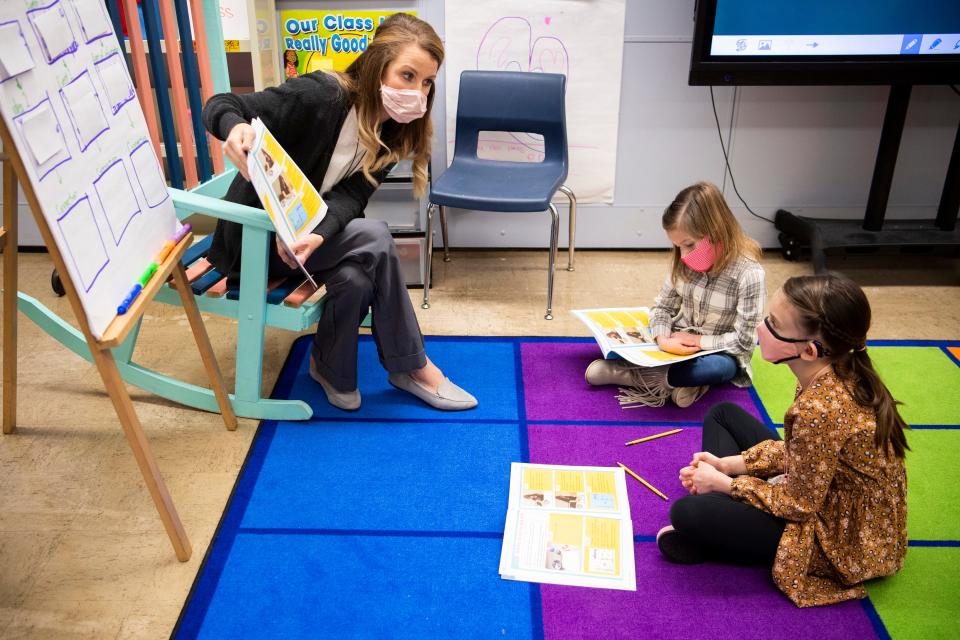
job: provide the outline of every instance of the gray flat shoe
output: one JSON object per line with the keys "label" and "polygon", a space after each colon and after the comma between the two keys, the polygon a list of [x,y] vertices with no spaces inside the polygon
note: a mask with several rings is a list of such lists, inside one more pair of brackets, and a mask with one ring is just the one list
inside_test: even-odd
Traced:
{"label": "gray flat shoe", "polygon": [[390,384],[415,396],[431,406],[440,410],[449,411],[455,411],[471,409],[477,406],[478,402],[476,398],[446,378],[440,383],[437,393],[433,393],[416,382],[407,372],[402,373],[392,373],[387,377]]}
{"label": "gray flat shoe", "polygon": [[358,389],[347,392],[340,392],[327,382],[316,369],[313,358],[311,356],[309,366],[309,376],[322,387],[330,404],[343,410],[350,411],[354,411],[360,408],[361,404],[361,396]]}

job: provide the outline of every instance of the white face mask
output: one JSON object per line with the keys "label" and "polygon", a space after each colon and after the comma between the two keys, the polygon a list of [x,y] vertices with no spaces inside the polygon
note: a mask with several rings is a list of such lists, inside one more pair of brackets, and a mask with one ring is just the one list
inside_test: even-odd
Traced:
{"label": "white face mask", "polygon": [[427,108],[427,97],[422,91],[414,89],[397,89],[381,84],[381,91],[382,104],[387,114],[394,120],[400,123],[408,123],[425,115]]}

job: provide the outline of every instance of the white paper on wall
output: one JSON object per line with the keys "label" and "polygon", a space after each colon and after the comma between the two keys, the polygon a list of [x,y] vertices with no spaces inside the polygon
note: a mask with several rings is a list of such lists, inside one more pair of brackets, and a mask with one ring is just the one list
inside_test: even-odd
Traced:
{"label": "white paper on wall", "polygon": [[99,338],[115,316],[119,305],[166,242],[180,228],[159,164],[153,151],[138,101],[134,97],[120,47],[111,28],[103,35],[103,0],[57,0],[41,5],[18,1],[0,1],[0,26],[16,22],[23,38],[0,37],[0,60],[23,60],[13,47],[25,45],[33,67],[18,74],[14,80],[0,82],[0,110],[24,164],[43,215],[78,293],[94,337]]}
{"label": "white paper on wall", "polygon": [[[520,3],[497,0],[478,2],[471,0],[447,0],[445,9],[447,139],[448,161],[452,160],[460,73],[465,70],[503,70],[560,73],[567,75],[566,98],[567,135],[570,162],[567,182],[581,203],[612,202],[614,192],[625,13],[625,0],[530,0]],[[478,147],[479,157],[519,161],[539,161],[544,156],[541,136],[518,133],[482,133]]]}

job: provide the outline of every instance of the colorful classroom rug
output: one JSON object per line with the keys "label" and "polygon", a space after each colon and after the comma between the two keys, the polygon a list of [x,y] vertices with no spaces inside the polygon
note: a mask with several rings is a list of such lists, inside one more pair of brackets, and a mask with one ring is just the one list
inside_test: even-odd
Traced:
{"label": "colorful classroom rug", "polygon": [[[914,428],[909,435],[909,553],[901,574],[869,583],[869,599],[820,608],[798,610],[774,587],[768,569],[707,564],[687,567],[671,565],[660,558],[653,536],[667,521],[668,504],[629,479],[638,590],[627,592],[502,581],[498,568],[511,461],[612,466],[620,459],[672,499],[683,496],[676,472],[699,447],[700,423],[707,408],[720,401],[735,402],[777,429],[794,390],[788,370],[756,360],[756,388],[717,387],[690,409],[620,409],[612,390],[589,388],[582,372],[599,351],[592,339],[428,337],[428,353],[446,373],[480,399],[478,409],[458,415],[435,411],[388,385],[371,340],[363,337],[360,350],[362,409],[349,415],[331,407],[306,371],[310,337],[296,341],[275,389],[275,396],[308,399],[316,413],[310,422],[262,422],[222,520],[173,634],[179,638],[651,638],[955,638],[960,625],[960,370],[956,342],[871,342],[870,352]],[[623,442],[678,426],[682,433],[626,449]]]}

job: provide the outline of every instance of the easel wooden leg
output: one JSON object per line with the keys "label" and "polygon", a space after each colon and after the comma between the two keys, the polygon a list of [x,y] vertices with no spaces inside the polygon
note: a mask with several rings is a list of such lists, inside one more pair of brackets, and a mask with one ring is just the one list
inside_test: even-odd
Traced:
{"label": "easel wooden leg", "polygon": [[16,422],[17,364],[17,301],[18,279],[18,214],[17,210],[18,198],[17,177],[12,163],[4,156],[3,161],[3,230],[0,238],[4,251],[3,304],[3,403],[2,430],[4,434],[14,433]]}
{"label": "easel wooden leg", "polygon": [[189,285],[182,263],[178,263],[173,272],[174,282],[183,302],[183,306],[195,338],[214,393],[221,411],[222,416],[227,429],[233,432],[237,427],[237,420],[228,396],[220,369],[194,297]]}
{"label": "easel wooden leg", "polygon": [[96,364],[116,411],[127,439],[178,559],[183,563],[190,559],[192,548],[168,491],[138,417],[112,354],[109,350],[101,350],[95,343],[90,345]]}

